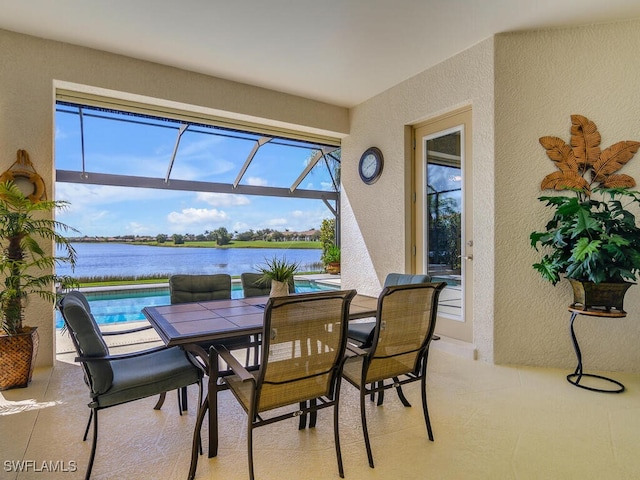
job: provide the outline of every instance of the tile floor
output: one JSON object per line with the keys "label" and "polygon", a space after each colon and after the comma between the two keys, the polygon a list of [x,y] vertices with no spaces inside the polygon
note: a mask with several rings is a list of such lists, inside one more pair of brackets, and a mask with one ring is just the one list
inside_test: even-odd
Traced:
{"label": "tile floor", "polygon": [[[619,395],[589,392],[568,384],[565,370],[493,366],[446,353],[435,345],[430,356],[428,392],[435,442],[428,442],[420,408],[419,386],[415,383],[405,389],[413,408],[403,408],[393,392],[388,393],[383,407],[367,406],[376,468],[368,468],[361,430],[356,390],[344,382],[340,422],[345,475],[346,479],[563,479],[640,479],[640,375],[615,373],[610,375],[626,384],[627,391]],[[60,356],[54,368],[38,369],[29,388],[0,392],[0,479],[82,479],[91,447],[81,439],[88,416],[87,395],[80,368]],[[153,411],[154,398],[102,411],[97,456],[93,472],[93,479],[185,479],[188,471],[197,389],[191,386],[190,412],[179,417],[174,393],[169,395],[161,411]],[[338,479],[333,443],[331,410],[319,414],[318,428],[298,432],[295,420],[262,427],[254,433],[256,479]],[[246,416],[228,392],[220,393],[221,443],[218,458],[200,457],[196,479],[248,479],[245,426]],[[32,461],[27,472],[12,472],[19,461]],[[78,466],[76,472],[46,470],[72,470],[73,462]]]}

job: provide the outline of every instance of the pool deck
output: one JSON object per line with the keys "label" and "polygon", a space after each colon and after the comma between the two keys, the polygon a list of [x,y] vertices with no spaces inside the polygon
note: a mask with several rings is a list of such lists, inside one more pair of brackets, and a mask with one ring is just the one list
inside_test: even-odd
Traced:
{"label": "pool deck", "polygon": [[[168,288],[168,282],[163,283],[137,284],[114,286],[92,287],[84,287],[79,290],[86,293],[93,292],[100,292],[116,290],[134,290],[151,289]],[[340,287],[341,281],[340,275],[324,274],[309,274],[307,275],[298,275],[294,276],[295,279],[300,280],[313,281],[318,283]],[[232,283],[240,284],[240,278],[232,278]]]}

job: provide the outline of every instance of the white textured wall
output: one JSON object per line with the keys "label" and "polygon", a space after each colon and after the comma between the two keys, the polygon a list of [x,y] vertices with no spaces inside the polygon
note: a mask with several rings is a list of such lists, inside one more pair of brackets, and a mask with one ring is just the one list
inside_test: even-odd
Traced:
{"label": "white textured wall", "polygon": [[[39,174],[45,179],[49,198],[53,197],[54,98],[55,86],[84,85],[83,90],[103,93],[110,90],[116,96],[140,99],[147,98],[173,102],[173,105],[196,105],[201,111],[281,126],[294,126],[302,130],[339,136],[348,134],[348,111],[343,108],[280,93],[103,52],[0,30],[0,173],[15,161],[17,149],[26,149]],[[26,324],[37,327],[41,338],[37,365],[47,365],[53,362],[55,349],[53,336],[54,312],[44,301],[34,298],[27,308]]]}
{"label": "white textured wall", "polygon": [[[622,140],[640,140],[640,92],[638,88],[640,65],[636,60],[640,51],[640,21],[537,32],[506,34],[496,36],[495,171],[495,362],[500,363],[543,365],[573,368],[576,360],[569,337],[567,307],[571,300],[570,287],[564,282],[555,287],[541,279],[530,265],[540,258],[529,245],[529,232],[544,228],[550,213],[536,198],[541,195],[540,184],[543,177],[556,169],[538,142],[540,136],[551,135],[570,140],[570,114],[582,114],[596,123],[602,136],[602,148]],[[634,286],[627,293],[625,308],[630,314],[624,319],[607,319],[580,317],[576,322],[576,330],[582,348],[586,370],[610,370],[640,371],[640,286]],[[622,170],[640,182],[640,155],[636,155]]]}
{"label": "white textured wall", "polygon": [[[343,140],[341,177],[343,182],[342,205],[342,280],[345,287],[356,288],[359,292],[378,295],[387,273],[406,271],[409,213],[407,205],[411,152],[406,142],[406,127],[470,103],[473,109],[473,172],[474,210],[483,214],[475,217],[473,237],[474,241],[474,343],[481,359],[492,362],[493,316],[493,245],[494,241],[493,204],[494,177],[493,140],[493,40],[489,39],[451,59],[400,84],[352,109],[350,135]],[[361,182],[357,170],[359,158],[363,151],[370,146],[377,146],[382,150],[385,162],[382,177],[374,184],[369,186]]]}

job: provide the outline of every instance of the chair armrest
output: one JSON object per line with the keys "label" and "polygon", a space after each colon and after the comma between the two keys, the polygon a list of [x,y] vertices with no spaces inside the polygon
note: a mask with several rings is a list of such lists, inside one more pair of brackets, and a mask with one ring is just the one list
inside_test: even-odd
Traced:
{"label": "chair armrest", "polygon": [[167,348],[164,346],[159,346],[154,348],[133,352],[115,355],[110,355],[97,357],[89,357],[81,356],[75,357],[74,361],[79,362],[95,362],[106,361],[119,360],[141,356],[160,351],[161,351]]}
{"label": "chair armrest", "polygon": [[134,333],[146,330],[153,328],[150,324],[145,326],[139,327],[131,329],[124,330],[110,331],[101,331],[102,336],[109,336],[127,334]]}
{"label": "chair armrest", "polygon": [[236,375],[243,381],[255,380],[255,378],[224,346],[214,346],[212,347],[225,362]]}

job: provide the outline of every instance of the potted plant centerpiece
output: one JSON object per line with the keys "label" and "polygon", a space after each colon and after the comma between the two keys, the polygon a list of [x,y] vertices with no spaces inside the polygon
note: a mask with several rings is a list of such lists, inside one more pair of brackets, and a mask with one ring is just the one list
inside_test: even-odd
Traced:
{"label": "potted plant centerpiece", "polygon": [[337,245],[333,244],[328,247],[324,253],[322,259],[326,269],[327,273],[334,274],[340,274],[340,259],[341,253],[340,249]]}
{"label": "potted plant centerpiece", "polygon": [[270,296],[287,296],[289,293],[289,285],[293,283],[295,274],[299,267],[299,263],[287,261],[286,257],[279,258],[275,256],[270,259],[265,259],[265,265],[258,266],[257,270],[262,274],[261,280],[266,283],[271,281],[271,287]]}
{"label": "potted plant centerpiece", "polygon": [[[36,200],[25,195],[15,183],[10,181],[0,183],[0,245],[1,249],[0,268],[0,390],[18,387],[26,387],[30,381],[36,357],[38,342],[37,328],[23,325],[25,305],[34,294],[51,302],[52,307],[56,300],[55,285],[66,287],[75,284],[71,277],[62,277],[50,272],[57,263],[66,262],[75,267],[76,254],[70,242],[57,232],[75,230],[62,223],[46,217],[55,210],[68,206],[67,202],[59,201]],[[49,254],[40,242],[52,241],[65,252],[62,257]]]}
{"label": "potted plant centerpiece", "polygon": [[572,284],[575,299],[571,306],[587,310],[593,308],[615,309],[623,312],[623,296],[640,271],[640,229],[637,225],[633,211],[640,212],[640,192],[631,190],[637,184],[631,176],[617,173],[635,154],[640,147],[640,142],[632,141],[619,142],[603,150],[600,149],[601,136],[593,122],[581,115],[572,115],[571,140],[569,145],[559,138],[549,136],[541,137],[540,142],[559,170],[546,176],[540,188],[569,192],[567,195],[541,196],[540,200],[553,210],[553,215],[543,231],[535,231],[530,234],[531,245],[537,250],[539,245],[545,253],[540,261],[533,266],[543,277],[556,285],[563,274]]}

